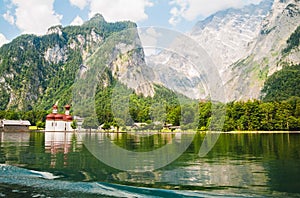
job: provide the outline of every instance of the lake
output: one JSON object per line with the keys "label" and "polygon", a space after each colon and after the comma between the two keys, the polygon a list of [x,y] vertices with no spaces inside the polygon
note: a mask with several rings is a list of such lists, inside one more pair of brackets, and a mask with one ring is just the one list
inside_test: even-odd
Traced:
{"label": "lake", "polygon": [[[225,133],[219,134],[217,141],[205,156],[199,157],[198,154],[206,134],[202,133],[85,133],[69,133],[31,132],[27,133],[7,132],[0,132],[0,197],[136,197],[300,197],[300,134],[296,133]],[[178,152],[175,147],[168,150],[161,154],[162,158],[136,159],[136,154],[145,154],[156,150],[161,151],[165,146],[178,145],[188,139],[192,140],[183,153],[179,153],[178,158],[166,165],[155,170],[150,169],[158,163],[162,163],[167,159],[171,159],[173,152]],[[112,145],[120,149],[113,152],[108,152],[106,147],[96,147],[90,146],[99,144],[108,139]],[[133,168],[144,163],[149,169],[134,171],[121,170],[125,167]],[[116,164],[112,167],[109,161],[99,159],[104,156],[115,160]],[[123,151],[130,151],[129,155],[122,155]],[[95,154],[96,150],[103,155]]]}

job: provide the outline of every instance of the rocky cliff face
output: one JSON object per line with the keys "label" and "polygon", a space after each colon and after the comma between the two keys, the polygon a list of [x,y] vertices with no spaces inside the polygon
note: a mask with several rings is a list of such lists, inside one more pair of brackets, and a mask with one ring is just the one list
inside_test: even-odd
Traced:
{"label": "rocky cliff face", "polygon": [[226,86],[228,89],[228,96],[229,100],[240,99],[259,98],[261,89],[265,80],[276,71],[281,69],[283,65],[287,65],[299,63],[299,48],[284,54],[284,50],[287,46],[287,41],[300,24],[300,1],[296,0],[285,1],[275,0],[273,5],[270,14],[266,17],[261,26],[261,30],[253,49],[248,56],[231,65],[229,70],[230,74]]}
{"label": "rocky cliff face", "polygon": [[[261,23],[268,14],[272,5],[272,1],[268,0],[256,5],[250,5],[240,9],[230,9],[219,12],[209,17],[203,21],[198,22],[188,36],[195,41],[194,46],[200,45],[213,61],[214,65],[207,65],[191,64],[191,60],[187,57],[174,53],[173,50],[164,50],[160,53],[147,58],[148,62],[157,72],[155,82],[162,84],[191,98],[204,98],[209,97],[211,91],[208,84],[216,80],[211,78],[204,80],[206,74],[202,72],[204,67],[213,69],[218,71],[224,83],[228,81],[232,78],[230,66],[237,61],[251,54],[251,52],[255,45],[257,37],[261,29]],[[193,46],[187,46],[184,40],[180,40],[172,44],[176,48],[189,49]]]}
{"label": "rocky cliff face", "polygon": [[[108,77],[106,72],[107,70],[111,73],[112,77],[120,83],[124,85],[128,88],[133,90],[137,94],[153,97],[155,93],[153,83],[151,80],[151,76],[153,76],[153,74],[146,65],[145,61],[144,52],[140,42],[139,36],[136,28],[130,28],[126,30],[116,33],[105,40],[93,54],[87,59],[83,61],[86,70],[82,73],[86,73],[87,76],[97,82],[100,82],[102,88],[111,85]],[[91,81],[88,79],[81,79],[86,82]]]}
{"label": "rocky cliff face", "polygon": [[[215,65],[214,69],[218,70],[220,76],[224,85],[225,94],[224,98],[228,101],[237,100],[245,100],[260,97],[260,91],[267,77],[277,70],[281,69],[283,65],[295,64],[300,62],[299,50],[294,49],[286,53],[283,52],[287,45],[287,41],[292,34],[300,24],[299,7],[299,0],[266,0],[257,5],[249,5],[239,9],[230,9],[216,13],[204,20],[197,23],[189,35],[193,39],[206,51]],[[189,82],[190,86],[184,86],[186,90],[180,92],[190,97],[203,98],[208,96],[209,92],[203,83],[203,78],[197,72],[193,72],[195,66],[186,61],[188,57],[178,57],[168,54],[165,50],[159,54],[150,58],[152,65],[160,65],[157,69],[169,67],[167,71],[161,73],[158,82],[164,81],[168,86],[175,90],[182,90],[182,82]],[[167,79],[166,73],[173,77]],[[186,47],[182,42],[181,47]],[[209,64],[205,67],[211,67]]]}
{"label": "rocky cliff face", "polygon": [[97,15],[90,20],[86,22],[81,26],[69,26],[67,27],[57,26],[49,28],[47,34],[43,36],[27,35],[22,35],[0,48],[0,84],[1,98],[0,96],[1,109],[13,109],[26,110],[34,108],[48,108],[58,100],[62,103],[71,103],[71,87],[74,82],[76,73],[80,69],[80,65],[95,53],[95,52],[104,42],[108,38],[113,34],[129,28],[136,28],[135,23],[127,22],[107,23],[101,15]]}
{"label": "rocky cliff face", "polygon": [[155,93],[154,90],[153,84],[150,77],[154,75],[153,74],[146,65],[143,51],[140,43],[135,43],[136,38],[131,38],[126,41],[130,40],[133,42],[130,44],[120,43],[116,46],[115,51],[117,51],[118,55],[111,63],[109,66],[112,73],[114,77],[129,88],[134,90],[136,94],[141,94],[141,95],[153,97]]}
{"label": "rocky cliff face", "polygon": [[229,66],[242,58],[247,57],[251,52],[256,42],[257,37],[261,30],[261,24],[262,22],[268,14],[272,5],[272,0],[266,0],[257,5],[249,5],[239,9],[230,9],[216,13],[203,21],[197,23],[190,34],[190,36],[194,39],[204,48],[214,61],[216,65],[221,73],[226,72]]}
{"label": "rocky cliff face", "polygon": [[[207,95],[206,89],[206,85],[203,78],[204,78],[205,72],[201,72],[203,70],[195,65],[191,64],[188,58],[184,57],[177,53],[173,51],[164,50],[159,55],[148,57],[146,58],[148,66],[154,71],[151,80],[155,83],[166,87],[193,99],[205,98]],[[177,43],[179,47],[183,47],[183,42],[181,43]]]}

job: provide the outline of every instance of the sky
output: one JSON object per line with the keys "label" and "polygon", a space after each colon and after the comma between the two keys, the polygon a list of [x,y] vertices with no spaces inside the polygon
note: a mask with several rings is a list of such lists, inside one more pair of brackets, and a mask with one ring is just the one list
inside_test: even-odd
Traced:
{"label": "sky", "polygon": [[22,34],[31,34],[42,35],[46,33],[49,27],[56,25],[61,25],[65,26],[72,25],[79,25],[92,17],[97,13],[102,14],[107,22],[111,22],[129,20],[137,23],[139,27],[146,27],[150,26],[168,28],[184,33],[192,29],[196,22],[205,18],[218,11],[229,8],[239,8],[252,3],[256,4],[263,0],[0,0],[0,46],[8,42]]}

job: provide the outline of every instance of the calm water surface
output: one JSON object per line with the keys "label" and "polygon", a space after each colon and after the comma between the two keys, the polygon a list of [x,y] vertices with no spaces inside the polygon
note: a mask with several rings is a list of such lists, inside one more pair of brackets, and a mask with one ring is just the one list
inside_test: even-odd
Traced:
{"label": "calm water surface", "polygon": [[[248,134],[221,134],[213,149],[204,157],[199,157],[198,153],[205,135],[200,133],[194,134],[177,134],[167,133],[138,135],[125,133],[85,134],[79,137],[74,133],[54,133],[32,132],[28,133],[0,132],[0,197],[137,197],[300,197],[300,134],[294,133],[259,134],[254,133]],[[117,146],[134,152],[144,152],[153,150],[176,141],[181,141],[194,135],[194,140],[187,150],[179,158],[169,165],[154,171],[138,172],[120,171],[101,162],[92,154],[81,140],[83,136],[95,138],[100,141],[106,136]]]}

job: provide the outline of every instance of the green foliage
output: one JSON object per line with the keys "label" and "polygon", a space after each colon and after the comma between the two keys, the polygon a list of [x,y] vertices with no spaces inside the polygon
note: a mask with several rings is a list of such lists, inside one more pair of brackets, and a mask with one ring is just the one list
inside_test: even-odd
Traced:
{"label": "green foliage", "polygon": [[[66,27],[58,26],[52,28],[60,28],[61,34],[54,33],[42,36],[28,35],[22,35],[13,40],[12,42],[2,46],[0,49],[0,72],[5,82],[0,84],[0,110],[11,109],[16,110],[16,109],[24,111],[35,109],[39,110],[48,109],[57,101],[63,104],[71,103],[72,99],[72,85],[79,67],[83,63],[82,50],[90,54],[94,53],[97,48],[109,37],[117,32],[130,28],[136,27],[135,23],[127,22],[107,23],[101,15],[97,15],[88,21],[81,26],[70,26]],[[52,61],[46,60],[45,56],[49,49],[53,49],[59,47],[59,50],[63,50],[62,59],[59,61]],[[87,41],[93,33],[97,33],[98,41]],[[10,98],[10,93],[13,93],[15,99],[8,106],[8,102]],[[81,43],[78,38],[83,38],[87,42]],[[10,91],[5,90],[9,85]]]}
{"label": "green foliage", "polygon": [[47,116],[48,112],[43,110],[39,111],[32,110],[28,111],[17,111],[11,110],[3,111],[4,110],[0,111],[0,119],[14,120],[18,120],[22,119],[23,120],[29,120],[32,126],[37,126],[40,122],[40,124],[44,124],[45,122],[46,114]]}
{"label": "green foliage", "polygon": [[111,127],[109,123],[107,122],[105,122],[102,127],[103,130],[109,130]]}
{"label": "green foliage", "polygon": [[[111,71],[105,70],[102,76],[105,79],[105,84],[100,79],[100,83],[96,91],[95,102],[96,113],[100,124],[107,123],[118,128],[119,127],[131,126],[134,122],[141,123],[149,123],[145,129],[146,130],[161,130],[163,124],[171,124],[175,126],[184,125],[187,127],[195,126],[192,128],[197,129],[196,118],[197,102],[175,93],[172,91],[160,86],[155,86],[155,94],[153,98],[135,94],[133,90],[127,88],[125,85],[118,83],[118,81],[112,77]],[[103,84],[110,85],[104,87]]]}
{"label": "green foliage", "polygon": [[[256,100],[252,101],[241,102],[231,102],[226,105],[226,113],[223,131],[272,131],[276,130],[283,131],[287,131],[300,130],[300,98],[293,98],[287,101],[275,102],[264,102]],[[198,130],[207,130],[210,124],[211,114],[211,102],[207,102],[203,103],[200,103],[199,120]]]}
{"label": "green foliage", "polygon": [[298,48],[300,43],[300,26],[297,27],[297,28],[287,41],[287,46],[283,51],[283,53],[288,53],[292,50]]}
{"label": "green foliage", "polygon": [[42,129],[45,128],[45,122],[39,121],[36,123],[36,125],[38,129]]}
{"label": "green foliage", "polygon": [[276,72],[266,80],[263,88],[261,92],[262,94],[262,100],[267,102],[270,101],[281,101],[286,100],[293,96],[300,97],[300,64],[295,66],[284,67],[282,70]]}
{"label": "green foliage", "polygon": [[[5,89],[4,89],[0,87],[0,110],[5,110],[8,104],[10,96]],[[1,83],[0,85],[1,87]]]}
{"label": "green foliage", "polygon": [[97,129],[98,127],[98,122],[96,117],[89,117],[85,118],[83,123],[82,126],[83,128],[88,129]]}
{"label": "green foliage", "polygon": [[199,107],[199,119],[198,117],[199,123],[198,128],[201,132],[202,131],[208,130],[208,128],[210,124],[210,119],[209,119],[211,116],[211,106],[212,106],[211,102],[200,102]]}
{"label": "green foliage", "polygon": [[75,120],[73,120],[71,124],[71,128],[74,129],[78,128],[77,127],[77,121]]}

